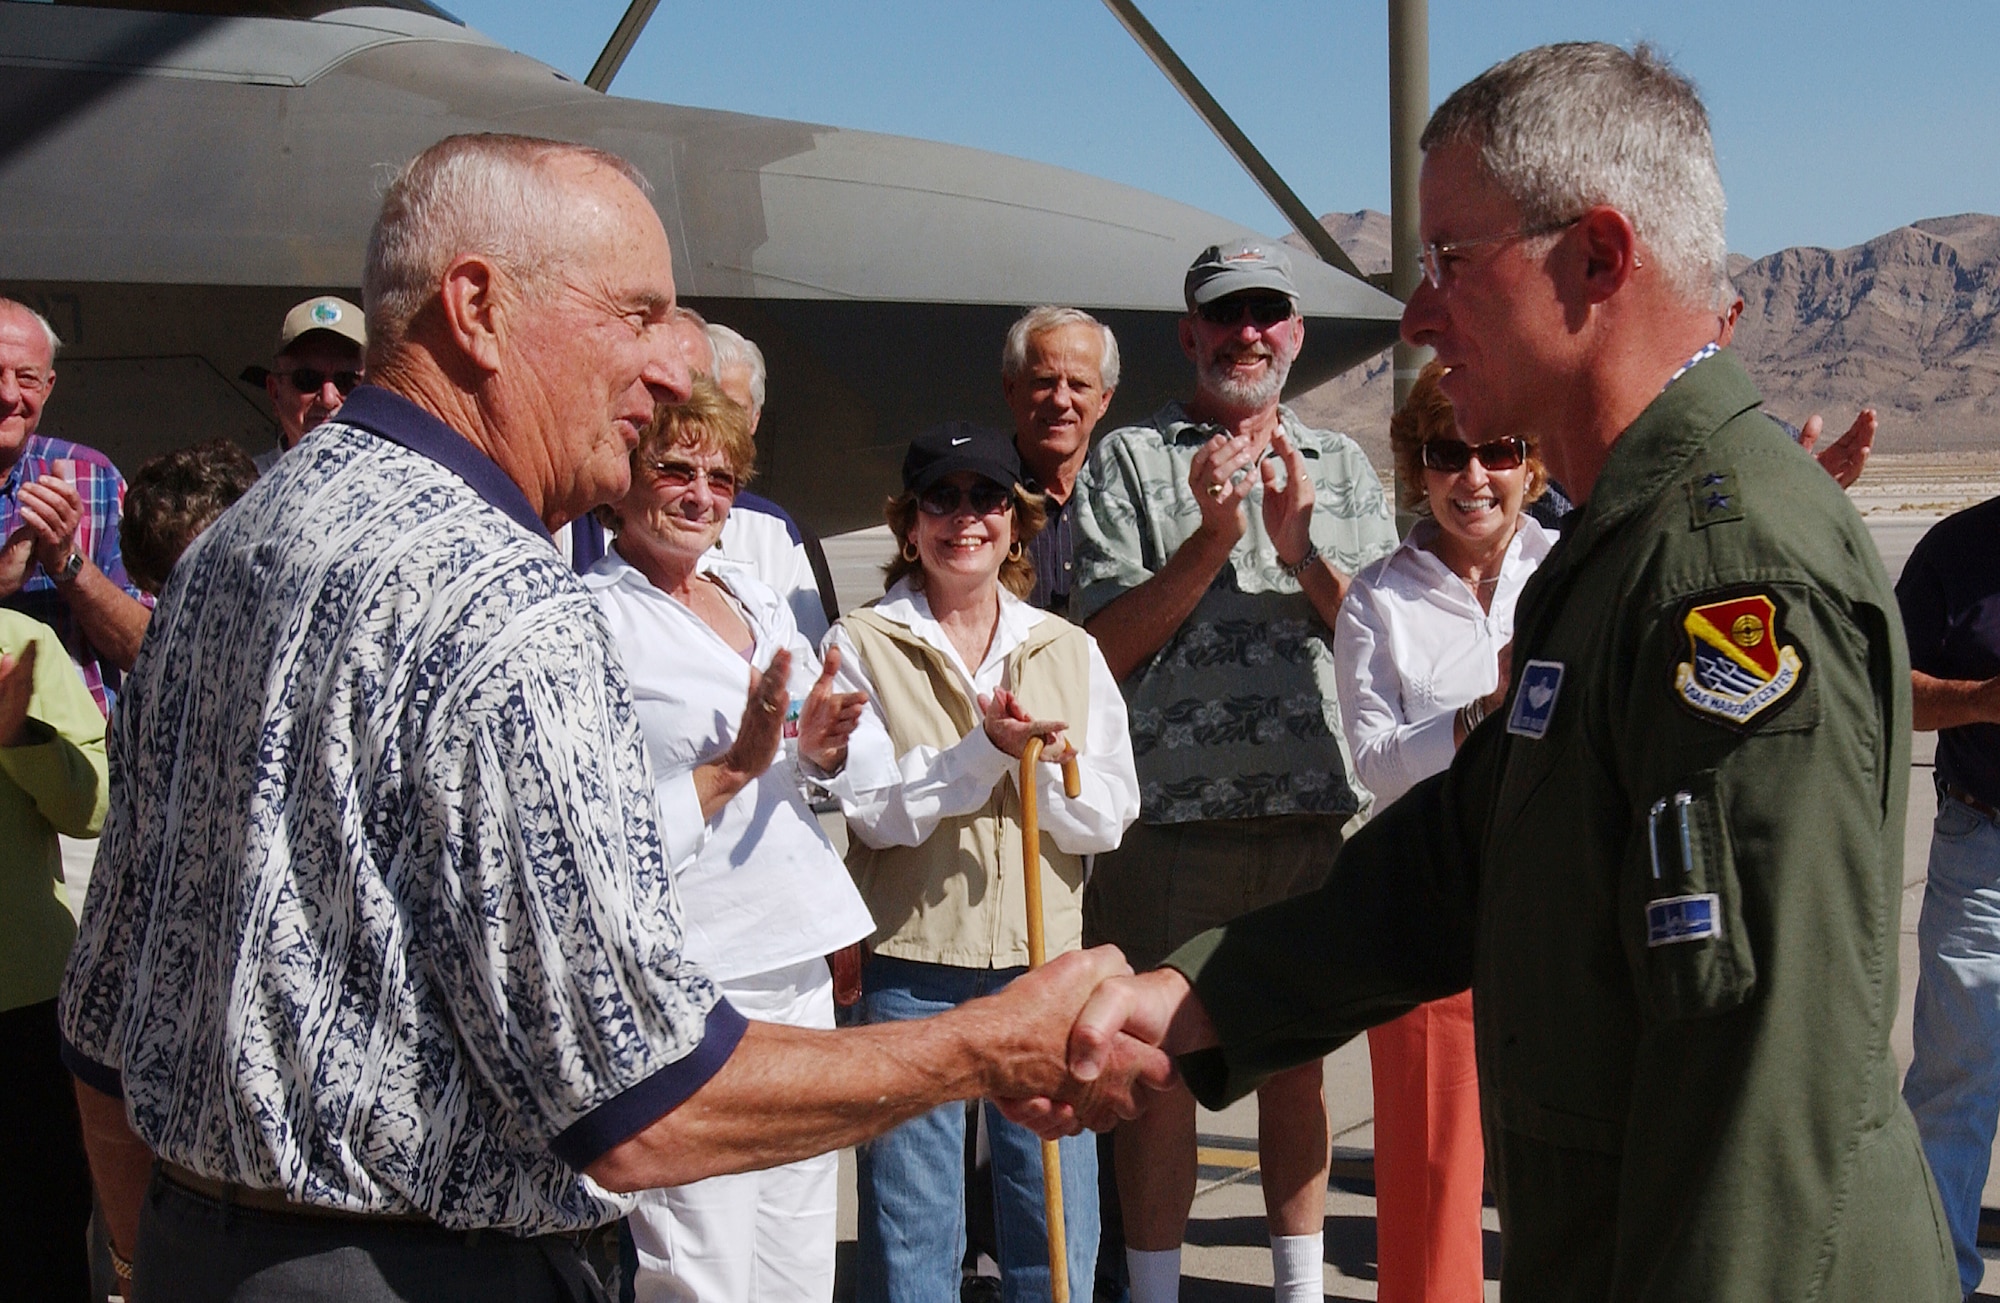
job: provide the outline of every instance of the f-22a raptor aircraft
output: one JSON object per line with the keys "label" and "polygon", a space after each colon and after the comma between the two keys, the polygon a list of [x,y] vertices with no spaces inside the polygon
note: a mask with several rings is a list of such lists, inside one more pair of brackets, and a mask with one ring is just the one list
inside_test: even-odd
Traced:
{"label": "f-22a raptor aircraft", "polygon": [[[647,175],[673,247],[683,300],[759,341],[772,364],[771,398],[761,429],[762,489],[822,533],[875,523],[910,433],[950,416],[1003,420],[996,372],[1004,328],[1025,305],[1071,303],[1098,313],[1119,333],[1126,369],[1112,421],[1139,416],[1189,383],[1175,335],[1182,272],[1202,247],[1246,232],[1239,224],[1148,193],[1052,166],[926,141],[608,96],[496,43],[421,0],[164,0],[0,3],[0,290],[42,309],[67,342],[47,429],[99,447],[129,469],[151,454],[222,433],[261,451],[273,430],[261,392],[236,378],[246,365],[265,362],[284,309],[315,291],[356,292],[367,234],[388,172],[437,139],[457,131],[506,130],[579,140],[623,154]],[[1400,305],[1376,289],[1303,254],[1295,259],[1309,331],[1292,388],[1310,387],[1391,343]]]}

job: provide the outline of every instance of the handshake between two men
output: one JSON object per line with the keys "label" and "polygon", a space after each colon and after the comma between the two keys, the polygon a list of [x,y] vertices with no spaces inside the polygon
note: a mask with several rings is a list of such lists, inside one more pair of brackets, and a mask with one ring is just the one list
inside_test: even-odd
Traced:
{"label": "handshake between two men", "polygon": [[925,1019],[824,1031],[751,1021],[721,1068],[693,1095],[588,1166],[587,1175],[607,1189],[625,1191],[685,1183],[728,1172],[763,1168],[863,1142],[940,1105],[975,1097],[993,1097],[1006,1115],[1048,1139],[1108,1127],[1143,1112],[1152,1094],[1169,1088],[1176,1078],[1170,1055],[1207,1046],[1215,1036],[1184,978],[1169,968],[1136,976],[1115,946],[1068,953],[1010,983],[1004,990]]}
{"label": "handshake between two men", "polygon": [[[1105,1130],[1144,1111],[1151,1094],[1168,1088],[1176,1081],[1171,1056],[1214,1045],[1217,1035],[1185,976],[1169,967],[1134,975],[1115,946],[1104,946],[1063,957],[1029,977],[1060,980],[1065,998],[1080,989],[1086,992],[1067,1029],[1063,1070],[1052,1088],[994,1093],[1003,1114],[1049,1139],[1074,1134],[1083,1129]],[[1067,1000],[1050,998],[1051,1009],[1058,1020]]]}

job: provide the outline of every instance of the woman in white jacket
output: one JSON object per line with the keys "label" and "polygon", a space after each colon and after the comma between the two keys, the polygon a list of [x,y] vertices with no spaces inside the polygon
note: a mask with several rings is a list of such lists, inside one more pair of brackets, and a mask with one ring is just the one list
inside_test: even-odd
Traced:
{"label": "woman in white jacket", "polygon": [[[616,543],[583,580],[595,593],[625,664],[656,782],[661,834],[675,881],[687,955],[702,965],[737,1011],[753,1020],[831,1029],[835,995],[826,957],[864,937],[871,917],[803,796],[795,754],[821,772],[839,771],[863,702],[837,691],[779,595],[711,551],[735,493],[749,478],[754,457],[747,414],[702,379],[687,404],[663,409],[633,455],[632,485],[623,501],[601,512]],[[828,1154],[764,1171],[719,1177],[643,1195],[628,1224],[636,1299],[736,1303],[823,1302],[832,1294],[837,1200],[837,1155]]]}
{"label": "woman in white jacket", "polygon": [[[1522,509],[1544,489],[1546,477],[1528,441],[1508,438],[1470,447],[1458,436],[1436,363],[1426,368],[1390,429],[1404,506],[1420,517],[1399,549],[1356,574],[1334,629],[1341,718],[1359,777],[1383,809],[1419,781],[1446,768],[1468,732],[1505,698],[1515,605],[1523,585],[1555,541]],[[1483,1159],[1469,992],[1419,1007],[1369,1032],[1375,1106],[1379,1297],[1387,1303],[1474,1303],[1483,1298]]]}
{"label": "woman in white jacket", "polygon": [[[1023,547],[1043,522],[1039,499],[1020,488],[1020,464],[1010,438],[999,432],[957,422],[917,436],[903,465],[904,490],[886,510],[899,547],[882,599],[835,624],[826,644],[839,687],[868,695],[844,771],[830,783],[849,822],[849,864],[875,918],[871,955],[864,967],[862,1008],[870,1023],[920,1018],[1003,987],[1028,963],[1018,760],[1029,737],[1042,736],[1047,748],[1036,782],[1041,837],[1038,852],[1050,958],[1081,944],[1081,890],[1090,855],[1115,847],[1138,810],[1138,791],[1123,701],[1096,644],[1082,630],[1021,600],[1034,581]],[[944,1303],[958,1298],[962,1235],[964,1109],[952,1105],[907,1123],[859,1150],[858,1298],[864,1303]],[[1012,1303],[1049,1297],[1038,1139],[987,1107],[1003,1297]],[[1088,1135],[1062,1142],[1070,1281],[1089,1282],[1096,1253],[1095,1145]],[[1081,796],[1066,798],[1057,762],[1073,755],[1081,771]]]}

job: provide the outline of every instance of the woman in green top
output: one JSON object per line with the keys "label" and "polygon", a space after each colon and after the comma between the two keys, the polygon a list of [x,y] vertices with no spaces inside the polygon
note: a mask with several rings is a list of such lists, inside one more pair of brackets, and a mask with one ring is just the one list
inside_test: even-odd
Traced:
{"label": "woman in green top", "polygon": [[63,900],[59,834],[94,838],[105,814],[108,789],[103,716],[52,628],[28,617],[0,607],[0,1202],[12,1211],[0,1222],[0,1255],[23,1298],[82,1298],[89,1284],[84,1244],[92,1197],[70,1080],[60,1060],[55,1000],[76,926]]}

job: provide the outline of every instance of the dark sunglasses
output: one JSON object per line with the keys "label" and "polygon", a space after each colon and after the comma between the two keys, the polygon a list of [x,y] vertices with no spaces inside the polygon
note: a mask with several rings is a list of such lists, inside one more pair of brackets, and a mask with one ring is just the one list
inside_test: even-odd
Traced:
{"label": "dark sunglasses", "polygon": [[1453,475],[1466,469],[1472,459],[1476,458],[1488,471],[1503,471],[1515,469],[1525,462],[1528,451],[1525,440],[1509,437],[1474,445],[1455,439],[1439,438],[1428,440],[1422,445],[1422,463],[1428,469]]}
{"label": "dark sunglasses", "polygon": [[357,370],[327,372],[312,368],[301,367],[288,371],[282,371],[275,373],[297,392],[302,394],[317,393],[330,378],[338,393],[344,397],[350,394],[361,383],[364,373]]}
{"label": "dark sunglasses", "polygon": [[1294,315],[1294,305],[1288,297],[1224,298],[1200,305],[1196,310],[1204,321],[1217,326],[1233,326],[1239,323],[1243,314],[1247,312],[1254,323],[1260,327],[1269,327],[1287,320]]}
{"label": "dark sunglasses", "polygon": [[917,497],[917,505],[922,512],[930,516],[943,517],[956,515],[968,502],[973,513],[981,517],[995,514],[1012,505],[1012,491],[1006,487],[983,480],[967,488],[943,483],[932,486]]}
{"label": "dark sunglasses", "polygon": [[733,498],[739,488],[737,478],[732,472],[722,469],[704,469],[682,462],[659,461],[646,463],[647,468],[662,487],[678,490],[687,490],[699,479],[705,479],[711,492],[718,497]]}

